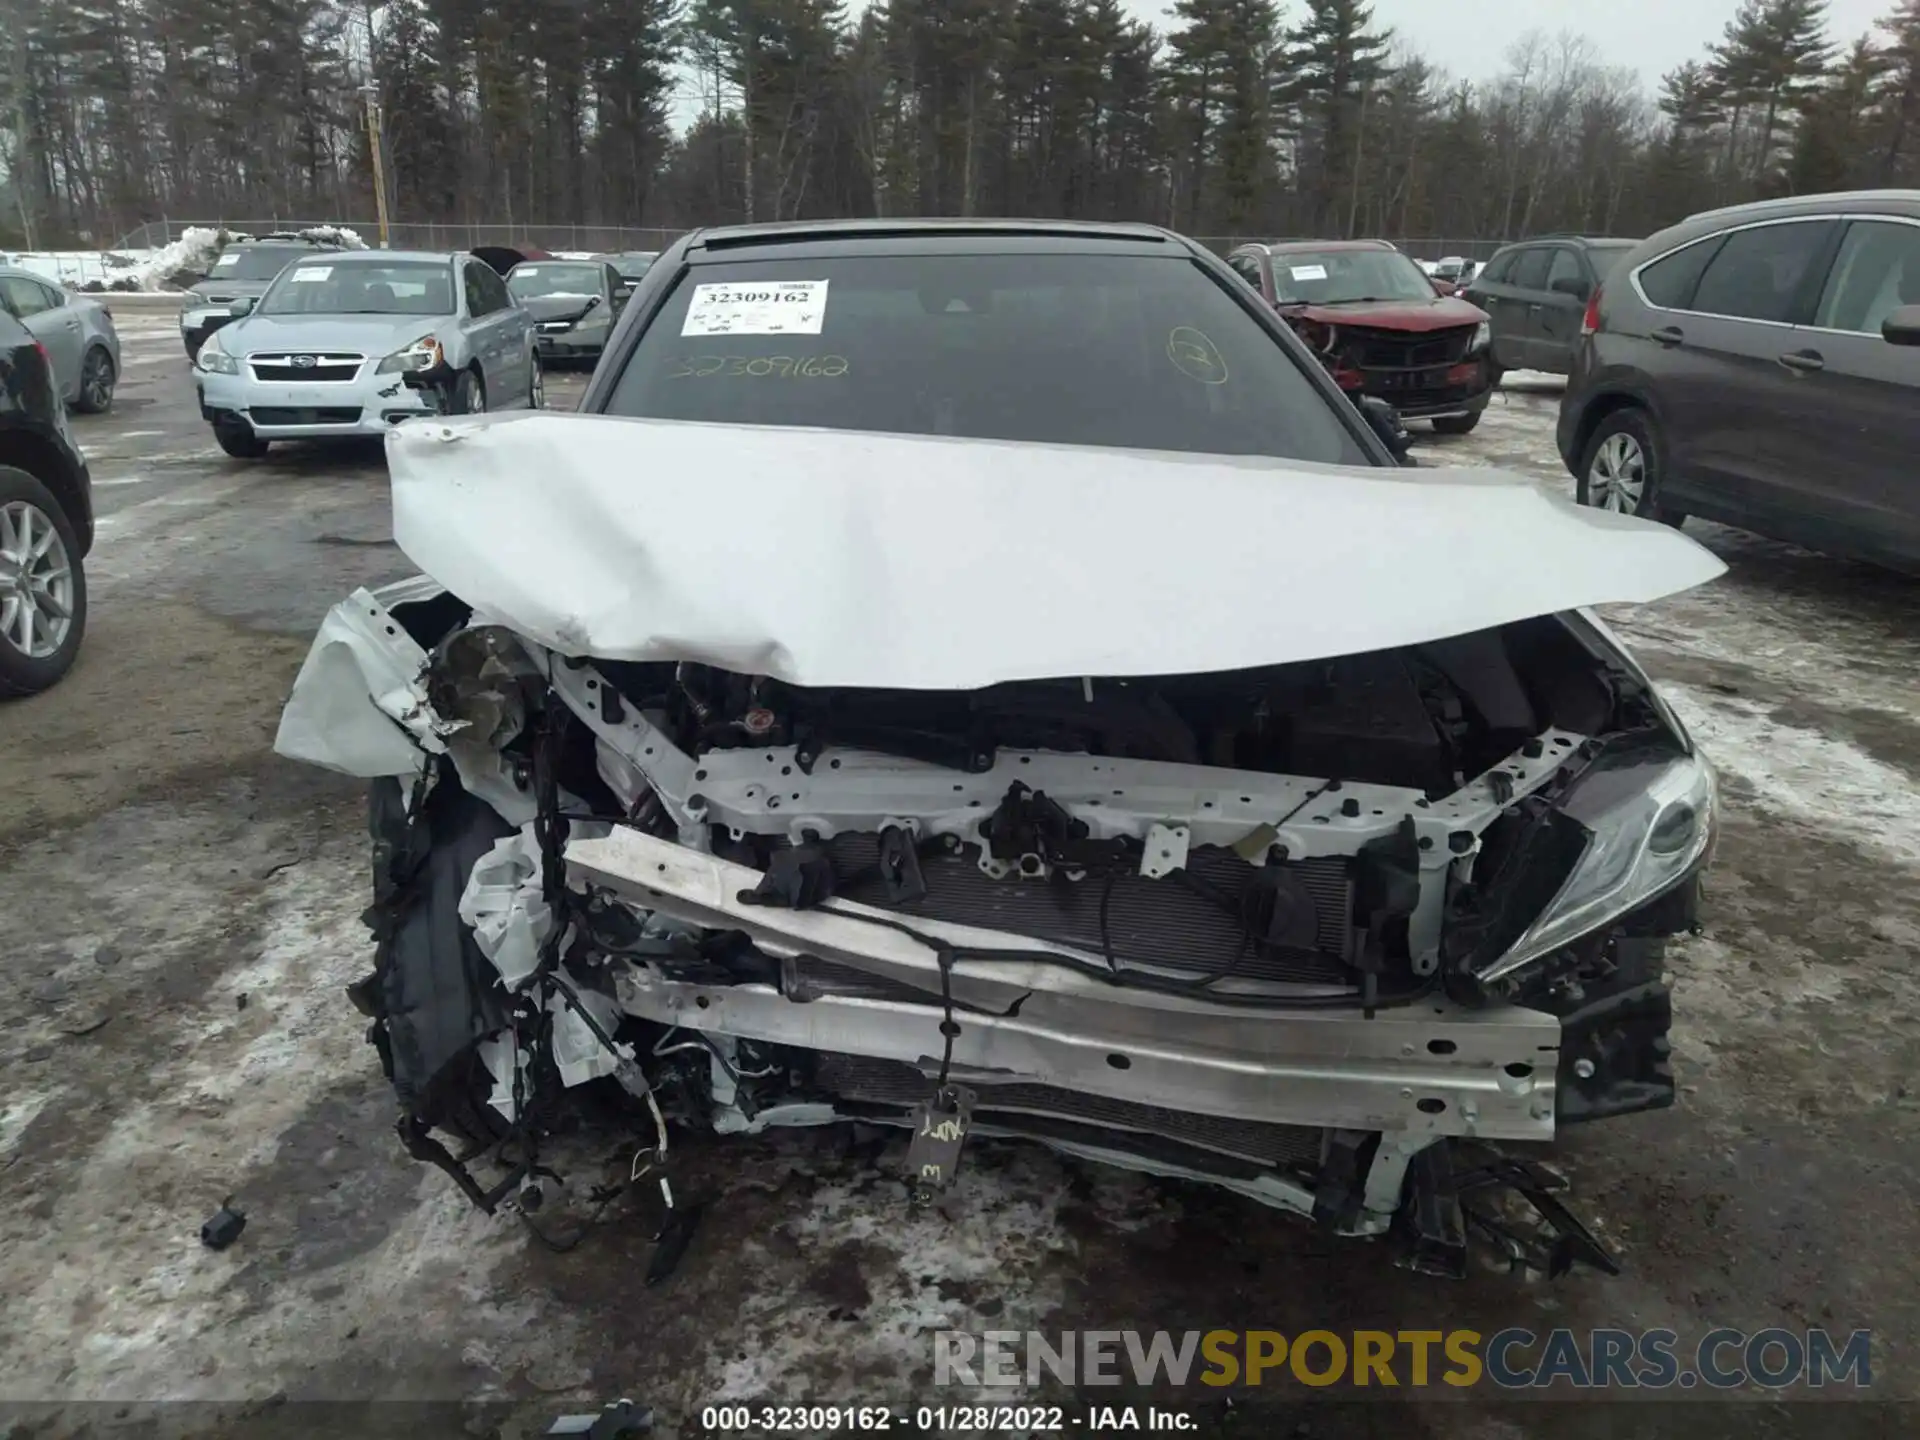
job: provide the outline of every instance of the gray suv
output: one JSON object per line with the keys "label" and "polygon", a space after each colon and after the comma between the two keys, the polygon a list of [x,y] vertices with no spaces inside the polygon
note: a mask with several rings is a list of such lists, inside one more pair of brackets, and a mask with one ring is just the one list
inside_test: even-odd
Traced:
{"label": "gray suv", "polygon": [[1635,240],[1570,236],[1541,237],[1502,248],[1459,292],[1486,313],[1490,319],[1493,359],[1502,370],[1530,369],[1562,374],[1569,372],[1587,302],[1620,261],[1640,242]]}
{"label": "gray suv", "polygon": [[1557,443],[1583,504],[1678,522],[1693,514],[1820,550],[1920,572],[1920,486],[1913,481],[1920,448],[1920,191],[1873,191],[1767,201],[1697,215],[1643,242],[1625,257],[1587,306],[1558,423]]}

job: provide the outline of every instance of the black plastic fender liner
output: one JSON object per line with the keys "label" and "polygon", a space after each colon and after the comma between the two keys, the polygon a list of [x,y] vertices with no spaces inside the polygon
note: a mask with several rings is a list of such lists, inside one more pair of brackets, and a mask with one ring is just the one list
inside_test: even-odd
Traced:
{"label": "black plastic fender liner", "polygon": [[462,789],[448,764],[442,759],[439,779],[428,791],[417,816],[409,817],[401,780],[386,777],[370,783],[369,828],[372,837],[375,903],[366,915],[377,942],[373,985],[355,987],[375,1011],[375,1036],[400,1102],[431,1123],[452,1070],[463,1091],[470,1077],[473,1046],[509,1023],[497,973],[457,911],[474,864],[514,830],[491,806]]}

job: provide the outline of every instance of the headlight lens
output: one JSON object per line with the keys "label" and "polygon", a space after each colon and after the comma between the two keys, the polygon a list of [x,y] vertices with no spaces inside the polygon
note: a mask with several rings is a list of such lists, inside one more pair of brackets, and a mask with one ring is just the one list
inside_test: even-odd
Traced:
{"label": "headlight lens", "polygon": [[1489,321],[1482,321],[1477,326],[1474,332],[1469,353],[1476,353],[1486,348],[1491,342],[1491,326]]}
{"label": "headlight lens", "polygon": [[416,339],[407,346],[385,357],[377,367],[376,373],[405,373],[431,370],[441,365],[444,359],[442,348],[436,337],[430,334]]}
{"label": "headlight lens", "polygon": [[1711,766],[1698,755],[1674,759],[1661,766],[1597,772],[1583,778],[1568,795],[1561,808],[1590,832],[1591,841],[1553,900],[1513,946],[1482,972],[1481,980],[1494,980],[1614,921],[1654,899],[1680,881],[1710,851],[1717,822],[1717,781]]}
{"label": "headlight lens", "polygon": [[197,366],[204,371],[217,374],[236,375],[240,372],[237,358],[224,351],[217,335],[208,338],[199,349],[196,359]]}

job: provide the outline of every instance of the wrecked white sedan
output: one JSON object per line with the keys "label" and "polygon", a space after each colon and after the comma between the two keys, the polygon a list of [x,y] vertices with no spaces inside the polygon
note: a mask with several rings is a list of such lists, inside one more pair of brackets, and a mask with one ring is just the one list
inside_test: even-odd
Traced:
{"label": "wrecked white sedan", "polygon": [[962,1185],[969,1136],[1025,1136],[1079,1157],[1216,1183],[1351,1236],[1402,1228],[1421,1267],[1459,1274],[1481,1194],[1497,1183],[1525,1192],[1547,1219],[1551,1264],[1612,1263],[1501,1142],[1550,1141],[1560,1125],[1671,1104],[1664,944],[1691,927],[1716,820],[1714,775],[1641,670],[1585,606],[1655,599],[1717,576],[1720,562],[1671,528],[1576,507],[1515,476],[1402,468],[1305,349],[1218,260],[1152,228],[890,222],[711,231],[684,240],[647,274],[577,416],[492,416],[409,425],[388,437],[396,540],[424,578],[346,600],[325,622],[281,722],[280,753],[372,780],[375,965],[353,992],[402,1104],[401,1136],[490,1209],[518,1193],[559,1110],[592,1083],[624,1090],[662,1159],[671,1122],[733,1134],[854,1119],[903,1127],[910,1194]]}

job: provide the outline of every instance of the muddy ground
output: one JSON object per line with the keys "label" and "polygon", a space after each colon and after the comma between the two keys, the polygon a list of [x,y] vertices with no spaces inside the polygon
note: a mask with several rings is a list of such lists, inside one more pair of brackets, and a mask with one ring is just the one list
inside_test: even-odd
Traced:
{"label": "muddy ground", "polygon": [[[405,1159],[391,1133],[394,1106],[342,988],[367,969],[367,865],[357,787],[270,755],[277,710],[324,608],[355,585],[397,577],[378,451],[292,451],[252,466],[221,457],[195,414],[177,339],[163,322],[129,322],[127,379],[113,417],[79,423],[101,489],[90,630],[79,668],[53,693],[0,711],[0,1246],[0,1395],[44,1434],[143,1418],[142,1401],[219,1403],[165,1413],[185,1429],[232,1421],[236,1435],[314,1400],[486,1402],[470,1433],[537,1434],[552,1416],[631,1394],[658,1406],[663,1434],[688,1433],[701,1405],[723,1400],[888,1404],[932,1400],[930,1329],[1455,1329],[1670,1326],[1689,1342],[1715,1326],[1875,1331],[1872,1399],[1918,1399],[1920,1070],[1920,584],[1709,526],[1691,527],[1733,570],[1700,593],[1613,615],[1721,768],[1728,805],[1703,936],[1676,949],[1678,1108],[1569,1134],[1553,1151],[1626,1274],[1517,1279],[1493,1264],[1461,1284],[1410,1276],[1385,1246],[1341,1243],[1218,1192],[1086,1167],[1031,1148],[980,1143],[941,1213],[907,1214],[888,1149],[842,1131],[683,1147],[679,1188],[708,1208],[689,1255],[670,1281],[643,1286],[652,1216],[616,1205],[579,1249],[549,1254],[512,1218],[476,1214],[440,1174]],[[1211,1430],[1253,1435],[1547,1436],[1627,1433],[1627,1419],[1560,1392],[1537,1399],[1432,1386],[1402,1408],[1347,1408],[1291,1382],[1277,1391],[1161,1396]],[[1422,440],[1426,455],[1514,466],[1557,488],[1552,385],[1512,385],[1472,437]],[[1688,1392],[1681,1410],[1635,1409],[1636,1433],[1745,1435],[1806,1421],[1751,1389],[1739,1406]],[[1850,1386],[1818,1424],[1833,1433],[1912,1433],[1911,1417],[1864,1406]],[[614,1131],[569,1141],[578,1185],[626,1163],[632,1140]],[[231,1250],[202,1249],[198,1225],[230,1194],[249,1222]]]}

